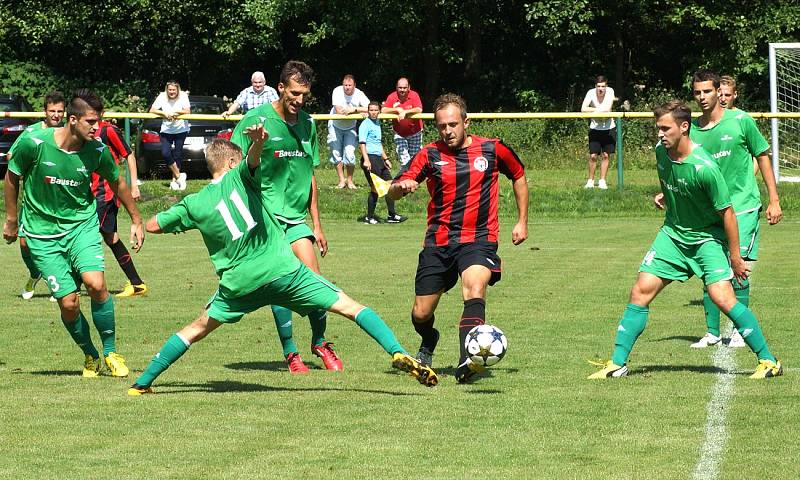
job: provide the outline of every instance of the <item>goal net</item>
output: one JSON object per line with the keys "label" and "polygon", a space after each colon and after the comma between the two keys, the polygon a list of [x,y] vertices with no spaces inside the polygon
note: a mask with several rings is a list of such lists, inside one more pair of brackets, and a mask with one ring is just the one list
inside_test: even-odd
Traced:
{"label": "goal net", "polygon": [[777,181],[792,182],[800,182],[800,43],[770,43],[769,49],[771,113],[793,114],[771,119],[773,167]]}

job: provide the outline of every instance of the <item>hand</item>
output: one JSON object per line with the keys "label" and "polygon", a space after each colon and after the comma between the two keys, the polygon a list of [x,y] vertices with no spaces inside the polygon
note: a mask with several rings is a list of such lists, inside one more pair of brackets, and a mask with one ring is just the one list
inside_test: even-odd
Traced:
{"label": "hand", "polygon": [[321,228],[315,228],[313,232],[316,239],[317,245],[320,251],[320,255],[324,258],[328,252],[328,245],[327,240]]}
{"label": "hand", "polygon": [[362,164],[363,168],[368,171],[371,172],[371,163],[367,161],[364,161]]}
{"label": "hand", "polygon": [[528,236],[528,232],[527,225],[523,223],[517,223],[512,230],[512,242],[514,245],[518,245],[522,243],[526,240]]}
{"label": "hand", "polygon": [[387,169],[391,170],[392,166],[392,165],[391,161],[387,158],[383,159],[384,163],[387,168]]}
{"label": "hand", "polygon": [[419,183],[414,180],[408,179],[402,181],[395,184],[399,187],[404,195],[415,191],[419,188]]}
{"label": "hand", "polygon": [[138,186],[135,182],[132,182],[132,184],[130,188],[131,196],[132,197],[134,201],[140,201],[141,197],[140,190]]}
{"label": "hand", "polygon": [[226,111],[221,114],[221,115],[223,119],[226,119],[232,114],[227,111]]}
{"label": "hand", "polygon": [[731,267],[733,271],[735,278],[741,281],[745,280],[750,276],[751,271],[747,264],[741,256],[742,255],[736,255],[735,258],[732,254],[730,261],[731,261]]}
{"label": "hand", "polygon": [[775,200],[770,202],[766,210],[766,217],[770,225],[774,225],[780,222],[782,218],[782,210],[779,201]]}
{"label": "hand", "polygon": [[663,210],[665,209],[664,198],[664,194],[662,193],[658,193],[654,196],[653,200],[655,207],[659,209]]}
{"label": "hand", "polygon": [[18,234],[18,221],[14,220],[6,220],[3,231],[3,237],[8,245],[9,244],[13,243],[17,240]]}
{"label": "hand", "polygon": [[398,119],[405,119],[406,114],[407,116],[407,111],[401,108],[397,108],[397,111]]}
{"label": "hand", "polygon": [[142,247],[144,241],[145,235],[143,226],[141,221],[131,223],[130,231],[131,231],[130,237],[131,247],[135,252],[139,252]]}
{"label": "hand", "polygon": [[263,124],[258,124],[248,127],[245,131],[246,135],[250,138],[253,143],[262,143],[266,141],[269,136],[268,132],[264,128]]}

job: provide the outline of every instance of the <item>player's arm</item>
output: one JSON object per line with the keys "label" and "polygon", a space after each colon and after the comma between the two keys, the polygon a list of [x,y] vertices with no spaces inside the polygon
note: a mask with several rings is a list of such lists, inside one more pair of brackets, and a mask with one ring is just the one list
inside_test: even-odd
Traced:
{"label": "player's arm", "polygon": [[718,212],[723,220],[724,228],[728,242],[728,246],[731,266],[735,277],[742,280],[746,279],[749,275],[749,271],[745,262],[741,255],[739,239],[738,224],[732,206],[729,206]]}
{"label": "player's arm", "polygon": [[318,205],[318,191],[315,176],[312,174],[311,183],[311,189],[309,211],[312,221],[314,234],[316,238],[318,247],[319,247],[321,256],[324,258],[328,251],[328,245],[322,228]]}
{"label": "player's arm", "polygon": [[262,124],[257,124],[246,128],[245,133],[252,143],[250,145],[247,152],[247,162],[249,170],[254,170],[259,167],[264,144],[269,135]]}
{"label": "player's arm", "polygon": [[359,143],[359,149],[361,154],[362,160],[362,165],[367,171],[371,171],[371,165],[367,151],[365,143]]}
{"label": "player's arm", "polygon": [[528,235],[528,215],[529,193],[526,176],[523,176],[513,181],[513,189],[518,212],[518,220],[512,231],[512,241],[514,245],[519,245],[527,239]]}
{"label": "player's arm", "polygon": [[146,232],[154,234],[159,234],[163,233],[159,224],[156,216],[149,218],[146,224]]}
{"label": "player's arm", "polygon": [[16,241],[18,233],[18,206],[19,184],[20,176],[8,169],[7,169],[4,181],[4,196],[6,212],[6,218],[3,230],[3,237],[7,243],[12,243]]}
{"label": "player's arm", "polygon": [[126,157],[127,167],[129,174],[131,182],[130,191],[131,191],[131,195],[134,201],[139,201],[141,198],[140,190],[138,184],[138,172],[135,154],[132,150],[131,153]]}
{"label": "player's arm", "polygon": [[769,201],[766,211],[766,217],[770,225],[777,224],[782,218],[782,211],[775,178],[772,168],[772,162],[767,151],[757,157],[757,162],[762,174],[762,178],[768,193]]}

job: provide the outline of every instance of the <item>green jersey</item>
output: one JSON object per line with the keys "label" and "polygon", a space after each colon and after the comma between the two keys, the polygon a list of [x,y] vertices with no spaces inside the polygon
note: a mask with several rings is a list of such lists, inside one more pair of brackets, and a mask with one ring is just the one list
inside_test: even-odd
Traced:
{"label": "green jersey", "polygon": [[10,148],[8,154],[12,157],[16,147],[20,142],[23,139],[33,132],[43,130],[47,128],[45,125],[44,121],[39,121],[25,128],[18,138],[15,141]]}
{"label": "green jersey", "polygon": [[59,148],[54,139],[55,128],[46,128],[31,132],[18,142],[8,166],[9,171],[24,177],[22,220],[24,234],[36,238],[52,238],[64,236],[85,221],[96,216],[95,198],[91,188],[91,176],[94,171],[110,182],[118,179],[119,170],[107,147],[98,140],[88,141],[78,152],[68,152]]}
{"label": "green jersey", "polygon": [[235,128],[231,141],[239,146],[246,153],[252,141],[245,133],[245,128],[262,123],[270,136],[265,143],[261,159],[262,191],[269,209],[280,220],[286,223],[295,224],[304,222],[310,205],[311,185],[313,170],[319,163],[318,145],[316,125],[310,115],[301,110],[298,115],[297,123],[290,125],[281,118],[271,104],[265,104],[254,109],[249,110]]}
{"label": "green jersey", "polygon": [[698,244],[712,240],[727,241],[722,219],[718,212],[731,205],[730,195],[722,174],[718,166],[707,152],[696,144],[690,154],[680,162],[673,161],[668,155],[665,147],[660,144],[656,148],[656,163],[666,210],[665,220],[662,230],[672,239],[685,244]]}
{"label": "green jersey", "polygon": [[175,233],[195,229],[199,229],[220,281],[220,292],[224,297],[233,298],[243,296],[278,278],[295,271],[300,265],[272,214],[265,207],[260,188],[261,177],[258,168],[252,174],[244,159],[237,167],[215,180],[198,192],[190,195],[156,217],[161,230],[168,233]]}
{"label": "green jersey", "polygon": [[689,137],[711,155],[719,166],[729,189],[734,210],[736,215],[760,209],[761,205],[760,194],[755,177],[752,158],[761,154],[769,149],[769,145],[760,132],[753,118],[743,111],[736,109],[726,109],[720,122],[709,128],[701,128],[698,124],[699,119],[694,119]]}

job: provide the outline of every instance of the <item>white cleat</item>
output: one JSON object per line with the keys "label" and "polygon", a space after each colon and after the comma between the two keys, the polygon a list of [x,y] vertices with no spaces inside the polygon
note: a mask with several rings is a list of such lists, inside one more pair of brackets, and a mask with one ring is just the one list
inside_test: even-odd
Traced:
{"label": "white cleat", "polygon": [[738,331],[734,329],[727,347],[734,348],[742,348],[747,346],[742,336]]}
{"label": "white cleat", "polygon": [[594,184],[593,180],[589,179],[583,187],[587,189],[594,188]]}
{"label": "white cleat", "polygon": [[602,179],[598,181],[598,188],[604,190],[608,189],[607,185],[605,180]]}
{"label": "white cleat", "polygon": [[705,335],[696,342],[691,344],[690,347],[699,349],[700,348],[706,348],[706,347],[719,344],[723,338],[720,336],[716,336],[710,333],[706,333]]}

